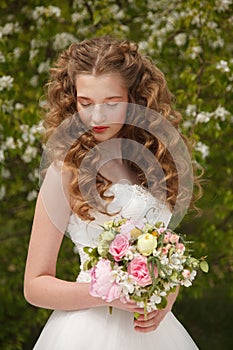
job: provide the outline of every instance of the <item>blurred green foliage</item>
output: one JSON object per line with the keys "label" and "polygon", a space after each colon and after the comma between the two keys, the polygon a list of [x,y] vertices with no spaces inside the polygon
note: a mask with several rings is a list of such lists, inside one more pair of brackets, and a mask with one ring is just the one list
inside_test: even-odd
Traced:
{"label": "blurred green foliage", "polygon": [[[229,0],[148,1],[104,0],[57,1],[39,0],[0,0],[0,142],[0,196],[1,202],[0,225],[0,298],[1,302],[0,315],[1,328],[0,337],[0,348],[6,350],[31,349],[50,312],[27,304],[23,296],[23,276],[32,219],[38,187],[38,169],[42,150],[40,142],[40,126],[41,114],[40,107],[43,103],[43,86],[48,77],[48,68],[61,50],[67,47],[72,41],[107,34],[136,41],[143,53],[150,55],[161,70],[165,73],[170,89],[176,97],[176,108],[182,112],[184,119],[182,126],[184,132],[196,142],[195,157],[205,170],[204,195],[199,203],[203,213],[199,218],[188,214],[179,229],[196,242],[197,255],[207,254],[210,270],[208,275],[200,276],[190,289],[182,290],[175,306],[175,312],[196,341],[201,349],[231,349],[233,345],[231,334],[233,318],[233,258],[232,254],[233,240],[232,150],[233,146],[232,128],[233,120],[233,46],[232,42],[233,20],[233,2]],[[65,279],[74,280],[78,272],[78,256],[72,253],[73,247],[69,240],[65,238],[59,258],[58,276]]]}

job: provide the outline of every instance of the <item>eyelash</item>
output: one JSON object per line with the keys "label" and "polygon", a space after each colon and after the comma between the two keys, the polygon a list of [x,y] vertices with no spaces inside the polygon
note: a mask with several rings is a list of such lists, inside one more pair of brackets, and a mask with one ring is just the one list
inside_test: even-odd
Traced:
{"label": "eyelash", "polygon": [[[118,102],[114,102],[116,103],[104,103],[105,106],[112,108],[117,106],[118,104]],[[93,104],[89,103],[81,103],[80,101],[80,105],[85,108],[87,108],[91,106]]]}

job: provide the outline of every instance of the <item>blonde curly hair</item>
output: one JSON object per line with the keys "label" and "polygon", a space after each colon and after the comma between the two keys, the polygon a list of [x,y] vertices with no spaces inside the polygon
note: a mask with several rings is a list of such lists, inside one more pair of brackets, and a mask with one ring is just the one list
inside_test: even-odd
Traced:
{"label": "blonde curly hair", "polygon": [[[126,40],[119,40],[109,37],[99,37],[101,38],[88,39],[78,43],[73,43],[68,49],[61,53],[55,66],[50,69],[51,78],[47,85],[47,112],[44,122],[46,139],[55,134],[59,126],[77,113],[77,94],[75,84],[76,77],[80,74],[91,74],[97,76],[104,74],[118,74],[122,79],[124,84],[128,91],[128,103],[140,105],[158,113],[172,124],[177,130],[182,116],[171,107],[174,99],[169,90],[163,73],[157,68],[150,58],[142,56],[139,52],[137,44]],[[72,180],[70,184],[70,194],[72,201],[72,209],[82,220],[94,220],[91,209],[96,208],[98,199],[93,194],[96,190],[106,204],[100,211],[107,214],[107,205],[114,197],[105,195],[107,189],[111,186],[112,182],[99,173],[93,175],[93,171],[87,169],[85,173],[80,174],[79,170],[81,163],[87,155],[98,144],[90,131],[83,132],[83,125],[80,119],[76,117],[76,140],[71,143],[63,164],[72,172]],[[164,179],[160,181],[166,190],[167,201],[173,209],[178,195],[178,174],[176,165],[165,144],[148,131],[153,124],[145,118],[137,126],[130,124],[130,115],[129,120],[122,128],[118,137],[134,140],[142,145],[155,156],[165,174]],[[125,157],[125,162],[134,172],[140,184],[150,189],[155,196],[158,182],[153,172],[154,168],[148,166],[147,177],[139,166]],[[65,136],[58,134],[55,138],[57,144],[56,149],[62,149],[62,144]],[[94,169],[98,158],[97,154],[91,159],[92,165],[89,169]],[[88,193],[88,200],[83,197],[80,187]],[[182,195],[185,199],[187,190],[183,188]],[[180,134],[186,145],[188,145],[186,138]],[[79,136],[78,130],[82,130]]]}

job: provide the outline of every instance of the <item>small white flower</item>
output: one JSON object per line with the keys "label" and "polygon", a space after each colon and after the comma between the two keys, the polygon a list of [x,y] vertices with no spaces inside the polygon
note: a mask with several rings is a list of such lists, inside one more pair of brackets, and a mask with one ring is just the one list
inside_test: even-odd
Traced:
{"label": "small white flower", "polygon": [[0,163],[3,163],[5,159],[4,152],[1,148],[0,150]]}
{"label": "small white flower", "polygon": [[202,52],[202,48],[199,46],[193,46],[191,49],[191,54],[190,52],[189,56],[191,59],[196,59],[201,52]]}
{"label": "small white flower", "polygon": [[215,115],[215,118],[218,118],[222,120],[220,121],[225,121],[227,116],[230,115],[230,112],[225,109],[224,107],[220,106],[218,106],[216,110],[215,110],[213,114]]}
{"label": "small white flower", "polygon": [[185,45],[187,41],[187,35],[184,33],[181,33],[177,34],[174,38],[174,42],[175,40],[176,45],[180,47]]}
{"label": "small white flower", "polygon": [[22,110],[25,106],[24,105],[20,103],[16,103],[15,105],[15,109],[18,110]]}
{"label": "small white flower", "polygon": [[36,147],[28,146],[27,147],[23,155],[21,156],[22,160],[26,163],[30,163],[32,160],[33,159],[37,156],[37,149]]}
{"label": "small white flower", "polygon": [[190,105],[190,103],[187,107],[185,112],[187,116],[190,116],[195,117],[197,112],[197,106],[195,105]]}
{"label": "small white flower", "polygon": [[[8,179],[9,177],[10,179],[11,174],[9,170],[10,169],[3,168],[2,171],[2,178]],[[1,158],[0,160],[1,162]]]}
{"label": "small white flower", "polygon": [[32,60],[38,55],[39,51],[38,49],[33,49],[29,51],[29,60],[31,61]]}
{"label": "small white flower", "polygon": [[13,83],[14,79],[12,76],[6,75],[8,76],[2,76],[0,79],[0,91],[5,90],[3,89],[9,90],[13,87]]}
{"label": "small white flower", "polygon": [[38,70],[37,68],[39,74],[46,73],[47,73],[50,67],[50,59],[48,59],[44,62],[41,62],[38,68]]}
{"label": "small white flower", "polygon": [[21,48],[17,47],[13,50],[13,54],[16,59],[17,59],[21,56],[22,50]]}
{"label": "small white flower", "polygon": [[211,113],[202,111],[203,112],[199,112],[196,117],[196,123],[205,123],[209,122],[211,117]]}
{"label": "small white flower", "polygon": [[65,48],[70,44],[73,42],[77,41],[77,38],[73,35],[69,33],[63,32],[64,33],[59,33],[54,36],[53,41],[53,46],[54,50],[61,50]]}
{"label": "small white flower", "polygon": [[199,141],[196,145],[195,149],[201,153],[202,154],[202,158],[205,159],[209,154],[209,147],[201,142]]}
{"label": "small white flower", "polygon": [[0,63],[5,63],[6,61],[5,57],[1,51],[0,53]]}
{"label": "small white flower", "polygon": [[10,136],[9,138],[8,136],[5,142],[5,149],[15,149],[16,147],[13,137]]}
{"label": "small white flower", "polygon": [[1,200],[5,197],[6,193],[6,189],[4,185],[3,184],[0,188],[0,200]]}
{"label": "small white flower", "polygon": [[217,11],[219,12],[223,12],[229,9],[229,7],[232,3],[232,0],[215,0],[216,8]]}
{"label": "small white flower", "polygon": [[219,60],[221,61],[216,64],[216,68],[223,72],[227,73],[230,72],[230,69],[228,65],[228,62],[224,60]]}
{"label": "small white flower", "polygon": [[34,201],[32,200],[36,199],[38,194],[36,190],[33,190],[29,192],[27,196],[27,200],[30,201]]}
{"label": "small white flower", "polygon": [[39,83],[39,76],[38,75],[34,75],[30,80],[31,81],[29,81],[31,86],[33,87],[37,87]]}

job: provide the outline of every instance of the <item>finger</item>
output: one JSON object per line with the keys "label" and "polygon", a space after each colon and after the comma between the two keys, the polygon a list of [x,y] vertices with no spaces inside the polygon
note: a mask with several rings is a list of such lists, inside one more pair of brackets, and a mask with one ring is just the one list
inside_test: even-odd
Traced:
{"label": "finger", "polygon": [[149,320],[157,316],[160,311],[159,310],[155,310],[155,311],[149,313],[148,312],[145,316],[144,313],[138,317],[138,320],[141,321],[145,320]]}
{"label": "finger", "polygon": [[153,325],[153,326],[145,328],[140,327],[136,326],[134,327],[135,331],[142,333],[146,333],[154,331],[157,329],[158,325]]}
{"label": "finger", "polygon": [[141,321],[137,320],[134,321],[134,325],[138,327],[145,328],[151,327],[155,325],[160,323],[159,321],[161,320],[155,320],[157,319],[153,318],[149,320],[145,320]]}

